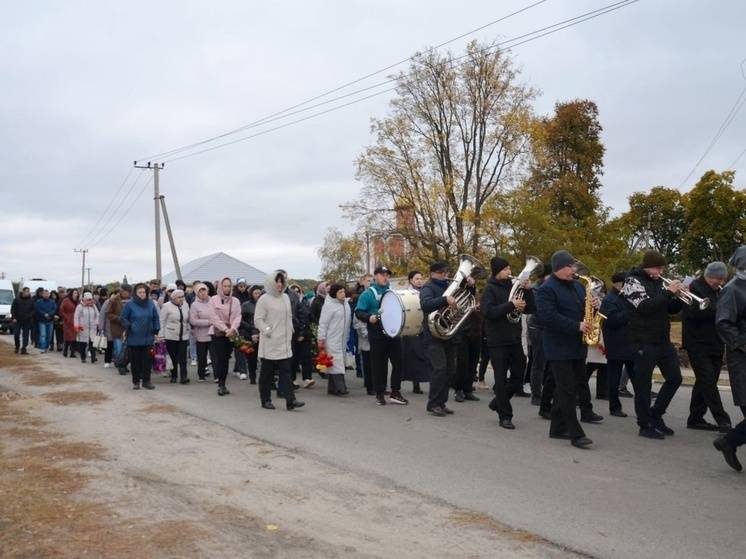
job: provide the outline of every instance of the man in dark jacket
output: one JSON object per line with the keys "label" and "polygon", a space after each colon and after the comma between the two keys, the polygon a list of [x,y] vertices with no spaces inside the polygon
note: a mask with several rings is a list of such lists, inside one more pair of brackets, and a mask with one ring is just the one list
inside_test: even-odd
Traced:
{"label": "man in dark jacket", "polygon": [[[632,378],[635,395],[635,407],[640,436],[653,439],[659,439],[675,434],[664,422],[662,417],[682,381],[677,351],[670,340],[670,314],[677,314],[682,308],[682,301],[677,297],[682,287],[678,280],[673,280],[665,287],[661,278],[666,261],[661,253],[652,250],[645,253],[640,268],[632,269],[625,281],[622,294],[630,309],[630,339],[634,356],[634,374]],[[658,366],[665,380],[654,405],[650,406],[653,369]]]}
{"label": "man in dark jacket", "polygon": [[31,297],[29,287],[24,287],[19,294],[13,301],[11,305],[11,313],[13,325],[15,349],[15,353],[27,354],[27,348],[34,315],[34,303]]}
{"label": "man in dark jacket", "polygon": [[607,366],[607,378],[610,415],[618,417],[627,417],[627,413],[623,412],[621,402],[619,398],[619,387],[622,371],[625,367],[629,376],[634,375],[634,364],[629,331],[629,312],[628,307],[621,294],[626,277],[626,272],[617,272],[612,277],[612,288],[603,300],[599,312],[606,317],[602,325],[604,345],[606,350]]}
{"label": "man in dark jacket", "polygon": [[310,303],[302,296],[302,292],[298,286],[292,286],[298,289],[290,289],[295,293],[296,305],[294,315],[294,333],[292,343],[292,349],[293,355],[291,367],[294,381],[298,369],[300,368],[304,383],[303,388],[310,388],[315,385],[315,380],[312,378],[313,366],[311,354],[311,312]]}
{"label": "man in dark jacket", "polygon": [[571,445],[585,449],[593,443],[585,434],[577,418],[576,409],[576,397],[580,383],[585,382],[585,362],[587,349],[582,340],[583,333],[590,331],[591,325],[584,321],[584,302],[586,293],[584,287],[574,279],[575,272],[573,266],[576,261],[566,250],[559,250],[552,255],[552,273],[537,291],[536,297],[537,316],[544,328],[543,339],[545,356],[556,386],[551,414],[550,438],[571,439]]}
{"label": "man in dark jacket", "polygon": [[532,292],[529,288],[528,280],[524,281],[524,298],[509,298],[513,283],[511,279],[511,269],[508,261],[496,255],[490,262],[492,276],[488,281],[482,294],[480,308],[484,318],[485,333],[495,380],[493,389],[495,396],[488,406],[498,414],[500,427],[511,430],[515,428],[512,422],[513,411],[510,400],[514,394],[521,386],[514,383],[508,384],[507,371],[518,372],[522,376],[526,361],[522,345],[522,328],[520,313],[532,314],[535,310]]}
{"label": "man in dark jacket", "polygon": [[57,311],[57,306],[54,300],[50,299],[50,294],[48,290],[44,289],[41,298],[36,300],[34,304],[35,311],[35,315],[39,330],[38,347],[42,353],[46,353],[49,344],[51,340],[51,336],[53,327],[54,316]]}
{"label": "man in dark jacket", "polygon": [[[718,301],[715,322],[717,331],[724,342],[727,350],[726,357],[734,403],[739,406],[745,418],[746,416],[746,246],[741,246],[736,251],[728,263],[736,268],[736,276],[723,288]],[[737,425],[724,436],[714,440],[714,447],[722,452],[727,463],[737,471],[741,471],[742,467],[736,455],[736,449],[746,443],[746,419]]]}
{"label": "man in dark jacket", "polygon": [[[543,348],[543,328],[541,324],[534,313],[527,318],[527,325],[531,358],[530,378],[531,392],[531,404],[538,406],[541,402],[541,395],[547,372],[546,361]],[[551,274],[551,266],[546,264],[539,267],[539,277],[532,287],[534,293],[542,284],[547,275]]]}
{"label": "man in dark jacket", "polygon": [[[727,433],[731,427],[731,419],[723,407],[718,388],[718,384],[723,362],[724,346],[715,327],[715,318],[719,292],[726,280],[728,273],[727,266],[722,262],[712,262],[706,268],[703,276],[693,281],[688,288],[692,294],[709,300],[710,304],[703,310],[696,304],[686,307],[683,314],[683,346],[687,351],[696,380],[691,393],[690,411],[686,427],[693,429],[713,431],[718,430],[722,433]],[[709,409],[717,425],[705,421],[705,415]]]}
{"label": "man in dark jacket", "polygon": [[430,280],[420,289],[420,304],[423,315],[423,346],[432,370],[426,409],[434,416],[441,417],[453,413],[446,405],[449,393],[449,379],[455,375],[457,349],[453,340],[445,340],[433,337],[429,329],[428,318],[430,313],[444,309],[448,306],[455,307],[457,303],[455,297],[443,294],[451,282],[447,278],[449,267],[446,261],[436,261],[430,265]]}

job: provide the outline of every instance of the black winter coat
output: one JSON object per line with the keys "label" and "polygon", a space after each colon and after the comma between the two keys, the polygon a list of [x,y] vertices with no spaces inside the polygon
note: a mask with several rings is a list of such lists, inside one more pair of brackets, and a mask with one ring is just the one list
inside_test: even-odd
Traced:
{"label": "black winter coat", "polygon": [[629,309],[620,292],[613,287],[603,300],[598,311],[606,317],[602,324],[604,345],[607,352],[607,360],[632,360],[634,356],[631,347],[629,326],[630,318]]}
{"label": "black winter coat", "polygon": [[21,297],[19,294],[13,301],[11,305],[11,315],[17,322],[23,325],[31,324],[34,317],[34,301],[32,297]]}
{"label": "black winter coat", "polygon": [[746,353],[746,280],[734,278],[723,288],[718,301],[715,323],[718,334],[725,344],[729,351],[738,351]]}
{"label": "black winter coat", "polygon": [[295,337],[311,338],[311,309],[310,304],[306,298],[299,300],[298,302],[295,315],[297,318],[297,327],[295,331]]}
{"label": "black winter coat", "polygon": [[[488,347],[521,344],[522,328],[521,321],[514,324],[510,322],[507,317],[515,308],[514,304],[509,300],[509,295],[512,288],[512,280],[508,279],[498,281],[493,277],[488,280],[481,297],[480,309],[484,319],[484,330]],[[526,303],[525,314],[532,314],[536,311],[532,289],[524,291],[524,299]]]}
{"label": "black winter coat", "polygon": [[585,289],[578,281],[562,281],[553,274],[548,277],[537,291],[535,295],[537,317],[543,327],[543,344],[545,357],[548,361],[555,360],[585,360],[587,353],[587,347],[583,344],[582,337],[579,327],[584,318],[585,300]]}
{"label": "black winter coat", "polygon": [[248,300],[241,305],[241,310],[242,316],[238,331],[241,336],[248,337],[255,334],[259,334],[259,330],[254,326],[255,302],[252,300]]}
{"label": "black winter coat", "polygon": [[428,321],[429,314],[446,307],[448,303],[446,298],[443,294],[448,286],[450,282],[446,281],[442,281],[434,282],[434,280],[430,280],[422,287],[419,294],[421,309],[423,313],[423,339],[426,343],[434,339],[430,331]]}
{"label": "black winter coat", "polygon": [[625,281],[622,294],[630,309],[630,339],[632,344],[670,344],[670,315],[680,312],[683,306],[682,302],[674,295],[663,287],[662,279],[653,280],[643,269],[635,268],[630,273]]}
{"label": "black winter coat", "polygon": [[693,294],[710,300],[710,304],[706,310],[700,310],[697,304],[685,307],[683,314],[683,325],[682,346],[689,351],[711,355],[719,355],[723,353],[724,345],[715,328],[715,321],[719,291],[711,288],[702,277],[695,280],[690,284],[689,289]]}

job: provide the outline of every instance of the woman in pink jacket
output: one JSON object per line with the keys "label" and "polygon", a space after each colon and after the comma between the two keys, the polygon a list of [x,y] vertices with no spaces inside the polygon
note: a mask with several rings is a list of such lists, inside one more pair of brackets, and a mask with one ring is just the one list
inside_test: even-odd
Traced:
{"label": "woman in pink jacket", "polygon": [[206,372],[207,364],[207,356],[210,349],[211,342],[210,329],[210,318],[212,311],[212,304],[209,295],[208,287],[204,283],[200,283],[195,286],[196,297],[190,308],[189,315],[190,322],[192,329],[192,334],[196,342],[197,366],[198,382],[204,382],[209,373]]}
{"label": "woman in pink jacket", "polygon": [[214,374],[218,382],[217,394],[221,397],[230,393],[226,387],[226,379],[228,374],[229,362],[233,347],[232,338],[237,335],[237,331],[241,320],[240,300],[232,296],[232,279],[225,277],[220,283],[218,293],[210,299],[211,306],[210,325],[212,360]]}

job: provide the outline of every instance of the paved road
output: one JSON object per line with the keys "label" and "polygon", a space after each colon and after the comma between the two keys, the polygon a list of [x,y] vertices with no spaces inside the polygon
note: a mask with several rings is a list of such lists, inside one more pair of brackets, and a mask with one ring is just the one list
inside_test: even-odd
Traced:
{"label": "paved road", "polygon": [[[343,400],[327,396],[323,385],[299,393],[308,406],[295,412],[261,410],[255,386],[230,378],[231,396],[217,398],[214,384],[171,385],[157,378],[157,390],[142,395],[176,405],[187,413],[298,451],[377,480],[383,486],[407,488],[458,506],[484,512],[513,527],[529,530],[567,547],[596,557],[725,558],[744,557],[743,506],[746,501],[746,476],[732,472],[710,445],[714,434],[683,429],[690,389],[681,388],[666,419],[678,434],[661,442],[638,438],[633,417],[623,419],[607,417],[603,424],[585,429],[595,443],[593,450],[583,451],[547,437],[548,424],[525,399],[514,399],[516,432],[499,429],[495,415],[487,409],[487,393],[476,403],[450,403],[457,414],[447,418],[433,418],[424,411],[425,396],[408,395],[411,405],[377,407],[363,391],[360,380],[348,377],[352,394]],[[111,371],[86,366],[86,374],[105,375],[110,391],[129,390],[129,380]],[[732,405],[729,392],[722,393],[734,421],[741,416]],[[605,402],[599,402],[596,410],[606,415]],[[631,400],[622,400],[631,411]]]}

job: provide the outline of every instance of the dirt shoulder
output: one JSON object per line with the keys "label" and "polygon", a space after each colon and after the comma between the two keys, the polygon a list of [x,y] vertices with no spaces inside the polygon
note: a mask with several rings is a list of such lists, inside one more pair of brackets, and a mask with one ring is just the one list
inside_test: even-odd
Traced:
{"label": "dirt shoulder", "polygon": [[191,416],[158,400],[157,391],[122,392],[108,389],[117,379],[98,367],[82,366],[55,355],[14,356],[7,338],[0,338],[0,547],[3,558],[40,557],[294,557],[571,557],[570,553],[526,532],[513,530],[484,515],[457,508],[405,490],[383,487],[376,481],[323,464],[308,457]]}

